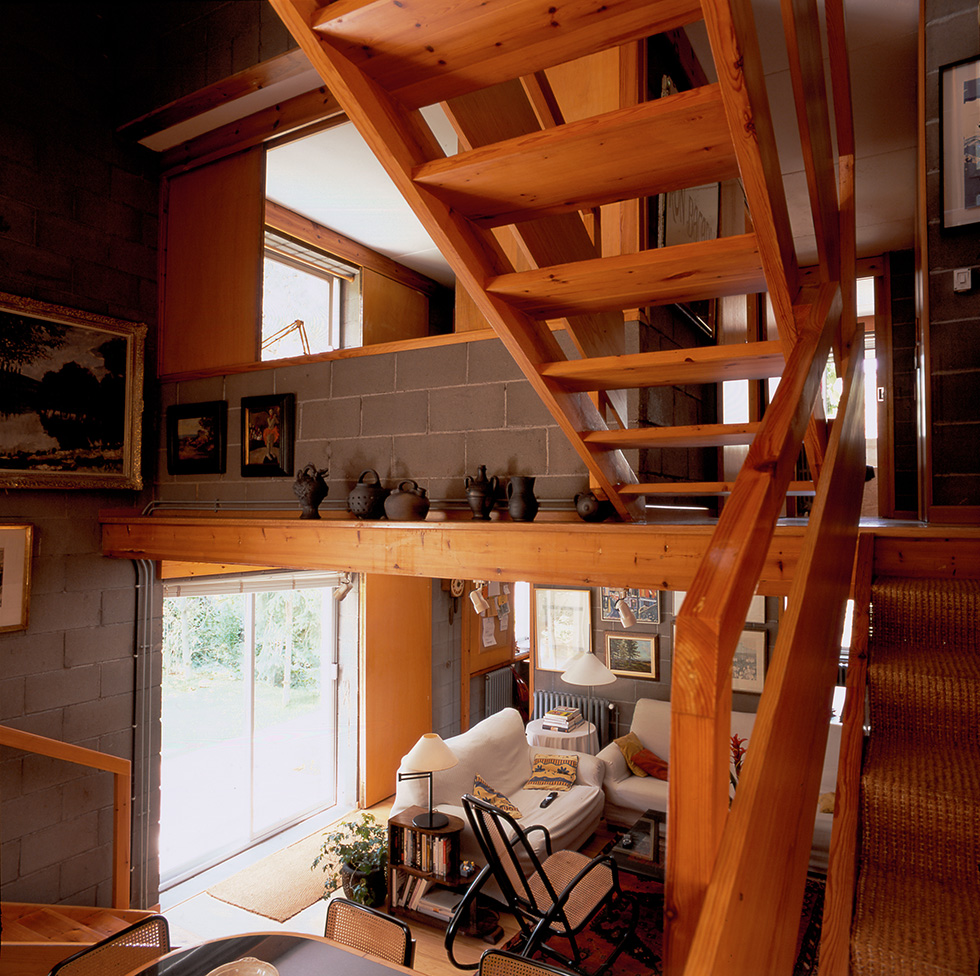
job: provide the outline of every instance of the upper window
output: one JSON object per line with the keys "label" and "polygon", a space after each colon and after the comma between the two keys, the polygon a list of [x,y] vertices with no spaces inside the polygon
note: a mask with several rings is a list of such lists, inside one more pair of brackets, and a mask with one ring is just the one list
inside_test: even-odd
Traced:
{"label": "upper window", "polygon": [[263,361],[315,354],[342,348],[345,344],[346,317],[344,312],[357,288],[359,269],[280,234],[267,231],[263,265],[263,299],[261,357]]}

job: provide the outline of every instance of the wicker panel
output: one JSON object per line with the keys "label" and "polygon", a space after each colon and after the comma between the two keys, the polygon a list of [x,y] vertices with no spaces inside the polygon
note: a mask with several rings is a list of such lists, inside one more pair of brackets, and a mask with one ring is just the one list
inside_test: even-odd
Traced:
{"label": "wicker panel", "polygon": [[159,958],[170,950],[168,923],[163,916],[151,916],[63,961],[51,970],[50,976],[120,976]]}
{"label": "wicker panel", "polygon": [[541,974],[566,974],[565,970],[558,969],[548,964],[499,950],[488,950],[481,958],[479,970],[480,976],[541,976]]}
{"label": "wicker panel", "polygon": [[351,948],[370,953],[391,962],[402,965],[411,965],[412,941],[410,930],[407,925],[399,920],[345,899],[335,898],[328,906],[325,930],[325,936]]}
{"label": "wicker panel", "polygon": [[[565,913],[571,928],[575,929],[585,921],[603,899],[609,894],[612,887],[612,873],[609,867],[603,864],[592,870],[574,888],[565,906]],[[560,893],[591,860],[577,851],[557,851],[543,863],[542,868],[556,893]],[[543,883],[539,876],[535,875],[528,879],[537,907],[543,914],[551,908],[551,900]]]}

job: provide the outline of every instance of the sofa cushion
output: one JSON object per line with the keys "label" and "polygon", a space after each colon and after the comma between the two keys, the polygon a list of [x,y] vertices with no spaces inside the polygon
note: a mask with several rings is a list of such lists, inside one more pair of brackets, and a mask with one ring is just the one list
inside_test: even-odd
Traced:
{"label": "sofa cushion", "polygon": [[643,771],[645,775],[648,775],[658,779],[664,780],[668,780],[668,763],[647,749],[642,749],[633,755],[632,760],[632,765]]}
{"label": "sofa cushion", "polygon": [[491,804],[516,819],[520,819],[522,815],[520,809],[511,802],[508,797],[492,787],[477,773],[473,781],[472,795]]}
{"label": "sofa cushion", "polygon": [[569,791],[574,784],[577,776],[578,756],[563,754],[536,754],[533,760],[530,777],[524,785],[524,789],[530,790]]}
{"label": "sofa cushion", "polygon": [[632,731],[614,740],[622,755],[630,771],[634,774],[642,777],[648,775],[647,771],[640,765],[634,762],[634,757],[645,748],[636,734]]}

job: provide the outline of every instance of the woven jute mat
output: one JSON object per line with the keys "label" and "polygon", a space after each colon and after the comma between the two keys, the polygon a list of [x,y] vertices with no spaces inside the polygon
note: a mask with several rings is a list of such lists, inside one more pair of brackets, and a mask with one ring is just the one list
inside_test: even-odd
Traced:
{"label": "woven jute mat", "polygon": [[311,871],[311,866],[322,845],[324,831],[320,830],[274,854],[268,856],[206,890],[208,894],[219,900],[278,922],[284,922],[319,900],[324,894],[324,873],[319,866]]}

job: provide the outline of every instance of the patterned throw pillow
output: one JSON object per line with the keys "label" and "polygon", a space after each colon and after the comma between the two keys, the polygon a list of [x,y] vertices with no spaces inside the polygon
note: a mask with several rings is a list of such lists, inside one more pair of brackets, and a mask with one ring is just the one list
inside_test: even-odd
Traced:
{"label": "patterned throw pillow", "polygon": [[635,733],[631,731],[626,735],[613,740],[619,748],[630,771],[634,774],[641,777],[649,775],[644,769],[634,763],[634,756],[641,751],[644,747]]}
{"label": "patterned throw pillow", "polygon": [[575,782],[577,773],[578,755],[549,755],[539,754],[534,757],[530,778],[525,784],[524,789],[559,791],[566,791],[571,789]]}
{"label": "patterned throw pillow", "polygon": [[476,774],[474,778],[473,789],[473,794],[476,798],[492,804],[515,819],[519,819],[523,816],[521,812],[504,794],[490,786],[480,775]]}
{"label": "patterned throw pillow", "polygon": [[632,755],[632,764],[638,767],[646,774],[652,777],[664,780],[668,780],[668,763],[649,750],[642,748]]}

